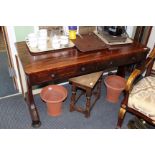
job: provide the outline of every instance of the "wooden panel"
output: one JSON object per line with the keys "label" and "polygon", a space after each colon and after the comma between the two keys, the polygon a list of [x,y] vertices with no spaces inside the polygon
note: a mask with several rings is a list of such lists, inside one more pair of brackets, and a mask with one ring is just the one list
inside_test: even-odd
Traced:
{"label": "wooden panel", "polygon": [[148,42],[152,28],[152,26],[137,26],[136,31],[134,38],[134,40],[146,46]]}
{"label": "wooden panel", "polygon": [[0,25],[0,52],[6,52],[6,45],[4,39],[4,37],[2,31],[2,27]]}

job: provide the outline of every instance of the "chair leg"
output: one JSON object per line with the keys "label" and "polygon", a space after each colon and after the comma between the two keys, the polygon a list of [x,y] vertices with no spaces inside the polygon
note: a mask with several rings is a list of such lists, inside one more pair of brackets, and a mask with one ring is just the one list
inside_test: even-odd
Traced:
{"label": "chair leg", "polygon": [[117,129],[121,128],[124,118],[124,117],[126,113],[126,109],[125,109],[121,107],[119,113],[118,117],[117,128],[116,126]]}
{"label": "chair leg", "polygon": [[72,94],[70,106],[70,112],[71,112],[75,110],[75,106],[76,96],[76,87],[73,83],[72,88]]}

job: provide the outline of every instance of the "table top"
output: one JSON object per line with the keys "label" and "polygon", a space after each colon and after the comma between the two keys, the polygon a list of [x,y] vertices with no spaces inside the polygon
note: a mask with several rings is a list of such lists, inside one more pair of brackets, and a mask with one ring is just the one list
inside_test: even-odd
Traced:
{"label": "table top", "polygon": [[85,64],[91,62],[96,62],[100,61],[109,60],[109,62],[112,58],[116,58],[122,56],[122,58],[125,56],[131,56],[135,54],[139,54],[139,52],[148,52],[149,50],[150,49],[138,43],[134,42],[131,44],[110,46],[109,49],[87,52],[81,52],[79,51],[75,48],[66,49],[61,51],[55,52],[49,52],[39,55],[31,55],[27,46],[25,42],[24,41],[22,42],[17,42],[16,45],[17,52],[25,73],[29,75],[35,73],[43,71],[47,71],[52,69],[61,68],[69,66],[71,67],[75,65]]}

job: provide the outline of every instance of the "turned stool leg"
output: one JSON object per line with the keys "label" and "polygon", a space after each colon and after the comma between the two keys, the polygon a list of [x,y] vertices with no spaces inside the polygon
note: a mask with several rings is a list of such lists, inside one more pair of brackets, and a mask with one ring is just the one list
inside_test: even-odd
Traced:
{"label": "turned stool leg", "polygon": [[70,112],[74,111],[75,110],[75,106],[76,96],[76,87],[73,83],[72,85],[72,94],[70,106]]}
{"label": "turned stool leg", "polygon": [[101,93],[101,87],[102,81],[102,77],[101,77],[98,82],[97,91],[97,97],[99,100]]}
{"label": "turned stool leg", "polygon": [[90,102],[92,93],[91,90],[86,90],[86,100],[87,98],[86,104],[85,117],[89,117],[90,115],[90,109],[91,103]]}

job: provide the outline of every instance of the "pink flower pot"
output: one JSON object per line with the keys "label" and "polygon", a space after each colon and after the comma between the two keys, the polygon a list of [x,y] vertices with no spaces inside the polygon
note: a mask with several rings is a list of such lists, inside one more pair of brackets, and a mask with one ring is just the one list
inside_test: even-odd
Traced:
{"label": "pink flower pot", "polygon": [[62,112],[62,106],[63,102],[67,96],[67,91],[63,86],[57,85],[50,85],[42,89],[42,90],[40,94],[41,97],[44,102],[45,100],[47,107],[47,113],[52,116],[59,116]]}
{"label": "pink flower pot", "polygon": [[123,90],[125,89],[126,81],[125,79],[119,76],[115,75],[111,75],[105,78],[105,84],[107,88],[107,92],[106,99],[107,100],[110,102],[115,103],[117,103],[120,95]]}

